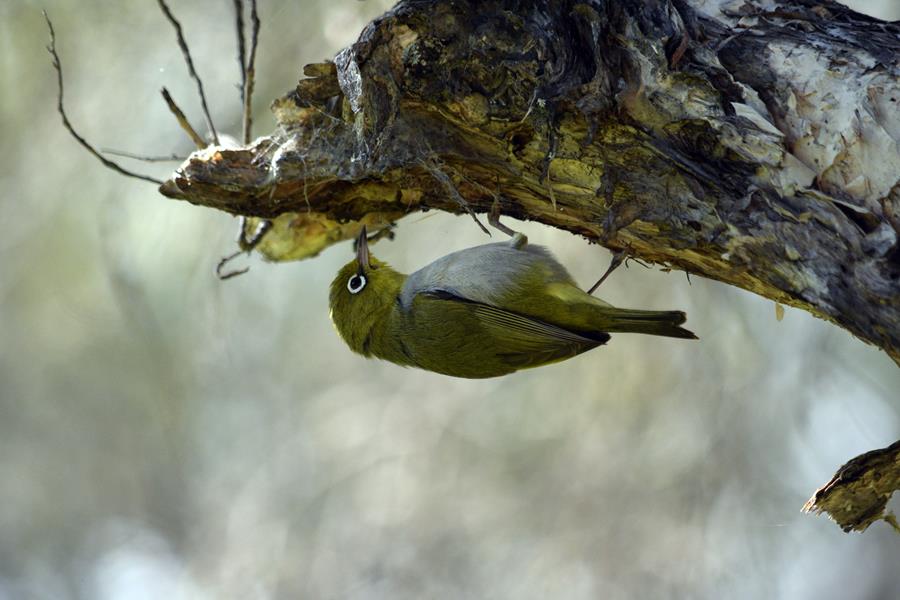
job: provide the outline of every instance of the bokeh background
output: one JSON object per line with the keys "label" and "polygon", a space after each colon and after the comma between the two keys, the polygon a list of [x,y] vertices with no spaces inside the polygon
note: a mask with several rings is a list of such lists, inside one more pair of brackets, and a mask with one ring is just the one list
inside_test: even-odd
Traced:
{"label": "bokeh background", "polygon": [[[222,283],[211,274],[219,257],[233,250],[234,218],[162,198],[150,184],[121,178],[98,164],[68,137],[55,113],[55,84],[40,7],[51,13],[66,74],[68,110],[75,125],[99,146],[152,154],[187,153],[191,148],[157,94],[165,84],[198,126],[203,121],[172,32],[153,2],[6,0],[0,4],[0,216],[0,599],[427,598],[791,598],[900,599],[900,538],[882,523],[862,535],[846,535],[824,518],[799,513],[804,500],[849,457],[900,439],[900,370],[883,353],[802,312],[790,309],[779,323],[772,302],[717,283],[633,265],[604,283],[603,297],[622,306],[686,310],[700,343],[620,335],[608,346],[558,365],[487,381],[457,380],[356,357],[341,343],[328,320],[327,287],[335,271],[352,256],[347,242],[307,262],[273,265],[252,258],[248,275]],[[304,64],[330,57],[391,3],[387,0],[261,0],[263,27],[258,67],[256,132],[272,128],[267,103],[292,87]],[[240,130],[231,1],[173,1],[210,96],[214,120],[222,132]],[[484,238],[468,218],[428,214],[402,220],[396,241],[378,243],[375,253],[405,271]],[[586,286],[606,267],[609,254],[577,237],[538,226],[514,224],[553,250]],[[865,9],[900,18],[896,1],[863,2]],[[133,165],[163,178],[174,165]]]}

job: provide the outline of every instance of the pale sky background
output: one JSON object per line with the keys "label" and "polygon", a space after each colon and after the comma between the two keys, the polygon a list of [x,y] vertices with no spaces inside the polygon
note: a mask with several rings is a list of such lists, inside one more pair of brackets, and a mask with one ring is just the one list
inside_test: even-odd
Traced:
{"label": "pale sky background", "polygon": [[[218,258],[232,251],[236,221],[227,215],[163,199],[152,186],[106,171],[71,140],[55,115],[55,86],[40,9],[47,8],[56,23],[71,119],[97,146],[151,153],[187,152],[190,146],[158,97],[165,84],[197,124],[201,122],[194,92],[167,24],[153,2],[6,1],[0,4],[0,191],[0,538],[0,599],[406,598],[688,598],[887,599],[900,597],[900,538],[882,523],[862,535],[846,535],[826,519],[799,513],[804,501],[849,457],[900,439],[900,370],[884,354],[826,323],[789,307],[779,323],[772,302],[717,283],[633,265],[605,282],[602,297],[620,306],[685,310],[699,343],[618,334],[609,345],[561,364],[487,381],[458,380],[360,358],[344,347],[328,320],[327,284],[352,251],[342,243],[311,261],[274,265],[253,258],[249,274],[222,284],[211,275]],[[257,134],[274,126],[266,105],[293,86],[304,64],[331,57],[391,2],[373,0],[260,1],[263,25],[257,80]],[[207,88],[214,119],[222,131],[238,132],[239,114],[231,2],[173,1]],[[402,220],[396,240],[375,245],[374,254],[407,272],[453,250],[487,241],[469,219],[431,213]],[[605,269],[610,255],[580,238],[533,224],[516,224],[536,243],[548,245],[586,287]],[[150,165],[144,169],[163,178],[172,165]],[[898,2],[879,3],[900,19]]]}

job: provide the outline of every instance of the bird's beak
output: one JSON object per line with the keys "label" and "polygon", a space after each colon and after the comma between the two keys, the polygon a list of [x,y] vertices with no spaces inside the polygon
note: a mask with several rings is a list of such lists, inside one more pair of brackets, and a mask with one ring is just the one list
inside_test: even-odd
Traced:
{"label": "bird's beak", "polygon": [[367,230],[364,225],[356,241],[357,257],[357,262],[361,270],[368,270],[370,265],[367,235]]}

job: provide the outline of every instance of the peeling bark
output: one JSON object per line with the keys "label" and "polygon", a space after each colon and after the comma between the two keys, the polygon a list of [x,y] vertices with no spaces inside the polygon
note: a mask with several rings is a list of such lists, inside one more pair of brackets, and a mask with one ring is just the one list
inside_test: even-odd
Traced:
{"label": "peeling bark", "polygon": [[243,148],[212,147],[192,155],[160,190],[164,195],[275,223],[258,249],[272,260],[304,258],[357,233],[362,222],[374,228],[426,209],[484,212],[498,199],[502,214],[542,222],[647,260],[732,284],[831,321],[900,359],[900,23],[884,23],[824,0],[583,0],[518,2],[511,0],[406,0],[364,29],[358,41],[330,62],[308,65],[297,88],[273,104],[279,130]]}
{"label": "peeling bark", "polygon": [[853,459],[839,469],[833,478],[824,486],[817,491],[804,507],[804,511],[819,513],[825,512],[845,531],[864,531],[869,525],[882,518],[900,533],[900,527],[894,514],[885,512],[886,506],[894,491],[900,488],[900,440],[887,448],[870,451]]}

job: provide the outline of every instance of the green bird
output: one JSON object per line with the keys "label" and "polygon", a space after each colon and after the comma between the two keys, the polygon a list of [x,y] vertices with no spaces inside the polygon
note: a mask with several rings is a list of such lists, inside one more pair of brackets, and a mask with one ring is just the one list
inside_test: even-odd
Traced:
{"label": "green bird", "polygon": [[447,375],[466,378],[489,378],[565,360],[610,341],[610,333],[627,332],[696,340],[695,334],[679,326],[687,319],[682,311],[649,311],[616,308],[580,289],[565,268],[544,247],[528,244],[524,235],[516,234],[511,241],[486,244],[451,253],[409,275],[398,272],[369,253],[365,227],[357,240],[357,257],[341,269],[330,287],[331,318],[342,339],[356,353]]}

